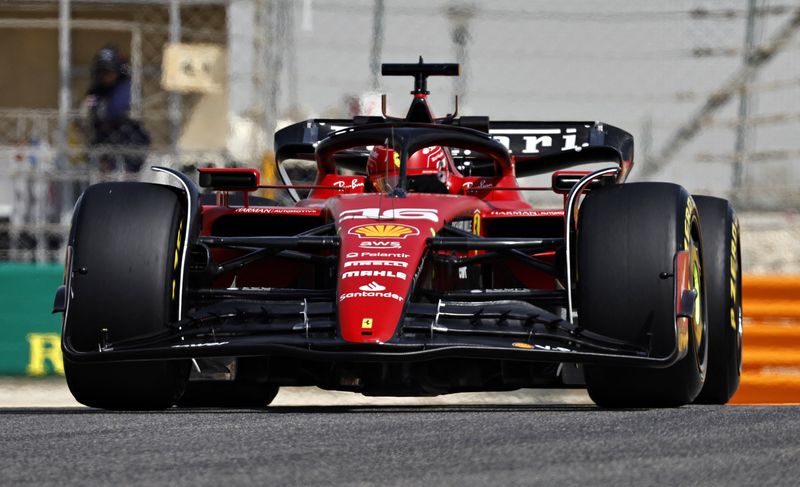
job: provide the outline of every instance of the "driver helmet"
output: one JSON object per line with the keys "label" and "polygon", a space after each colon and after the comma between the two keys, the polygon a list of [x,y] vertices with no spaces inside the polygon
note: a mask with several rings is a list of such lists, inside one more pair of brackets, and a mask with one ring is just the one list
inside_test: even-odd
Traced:
{"label": "driver helmet", "polygon": [[[407,159],[408,190],[412,192],[439,193],[448,193],[449,165],[449,154],[442,146],[432,146],[418,150]],[[370,153],[367,164],[367,173],[370,181],[377,191],[385,192],[397,187],[399,179],[401,162],[399,153],[384,146],[375,146]]]}

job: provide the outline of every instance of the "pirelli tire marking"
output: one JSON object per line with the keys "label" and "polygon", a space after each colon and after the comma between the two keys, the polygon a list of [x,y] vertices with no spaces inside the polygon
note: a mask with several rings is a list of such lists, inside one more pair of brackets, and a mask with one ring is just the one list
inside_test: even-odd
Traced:
{"label": "pirelli tire marking", "polygon": [[683,246],[684,250],[689,250],[691,239],[692,215],[697,213],[697,209],[694,200],[690,196],[687,201],[687,205],[685,209],[684,228],[684,244]]}
{"label": "pirelli tire marking", "polygon": [[180,253],[182,241],[181,237],[182,233],[183,224],[181,219],[179,226],[177,236],[175,254],[174,256],[171,289],[171,297],[172,301],[176,301],[176,292],[178,272],[178,266],[180,262]]}
{"label": "pirelli tire marking", "polygon": [[738,271],[738,221],[734,219],[731,229],[732,234],[731,238],[730,259],[730,301],[731,305],[730,312],[730,323],[732,328],[738,332],[740,314],[738,300],[741,298],[737,295]]}

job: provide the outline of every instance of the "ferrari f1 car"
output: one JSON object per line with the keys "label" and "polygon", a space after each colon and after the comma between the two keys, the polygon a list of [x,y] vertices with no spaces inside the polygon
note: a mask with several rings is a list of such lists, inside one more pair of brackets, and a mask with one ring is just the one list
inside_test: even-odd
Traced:
{"label": "ferrari f1 car", "polygon": [[[624,183],[633,166],[633,136],[617,127],[597,122],[515,122],[453,114],[435,119],[428,106],[427,77],[458,74],[458,64],[414,64],[383,64],[383,74],[414,77],[413,99],[405,117],[380,116],[306,120],[275,133],[276,162],[285,184],[261,185],[256,169],[200,169],[197,183],[181,173],[158,166],[176,185],[118,182],[91,185],[76,205],[67,252],[64,284],[57,292],[54,309],[63,313],[62,343],[68,387],[82,404],[109,409],[158,409],[175,405],[252,407],[268,405],[281,386],[310,386],[375,395],[432,395],[468,391],[506,391],[521,388],[585,388],[600,407],[669,407],[695,402],[724,404],[738,388],[742,353],[742,330],[739,227],[731,204],[720,198],[691,195],[680,185],[656,182]],[[296,185],[289,178],[292,161],[312,161],[317,169],[314,184]],[[293,203],[281,205],[252,194],[265,189],[287,191]],[[554,207],[538,207],[527,202],[536,191],[555,195]],[[520,186],[517,178],[536,175],[548,182],[541,186]]]}

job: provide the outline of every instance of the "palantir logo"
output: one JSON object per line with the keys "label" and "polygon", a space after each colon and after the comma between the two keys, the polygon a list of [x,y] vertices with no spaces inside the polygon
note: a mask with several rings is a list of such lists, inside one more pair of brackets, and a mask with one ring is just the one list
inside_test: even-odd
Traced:
{"label": "palantir logo", "polygon": [[380,292],[385,290],[387,288],[374,281],[373,281],[368,284],[363,286],[359,286],[359,290],[366,292]]}

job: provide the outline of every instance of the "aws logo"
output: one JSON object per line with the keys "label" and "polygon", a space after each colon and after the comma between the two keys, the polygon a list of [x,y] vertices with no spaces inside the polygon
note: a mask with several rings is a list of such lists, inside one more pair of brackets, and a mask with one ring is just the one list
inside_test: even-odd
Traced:
{"label": "aws logo", "polygon": [[408,236],[416,236],[420,234],[419,230],[415,227],[402,224],[367,224],[358,226],[351,228],[347,233],[358,236],[360,238],[405,238]]}
{"label": "aws logo", "polygon": [[395,241],[379,240],[368,240],[360,243],[359,246],[360,248],[370,250],[376,250],[391,249],[395,250],[401,248],[400,242]]}

